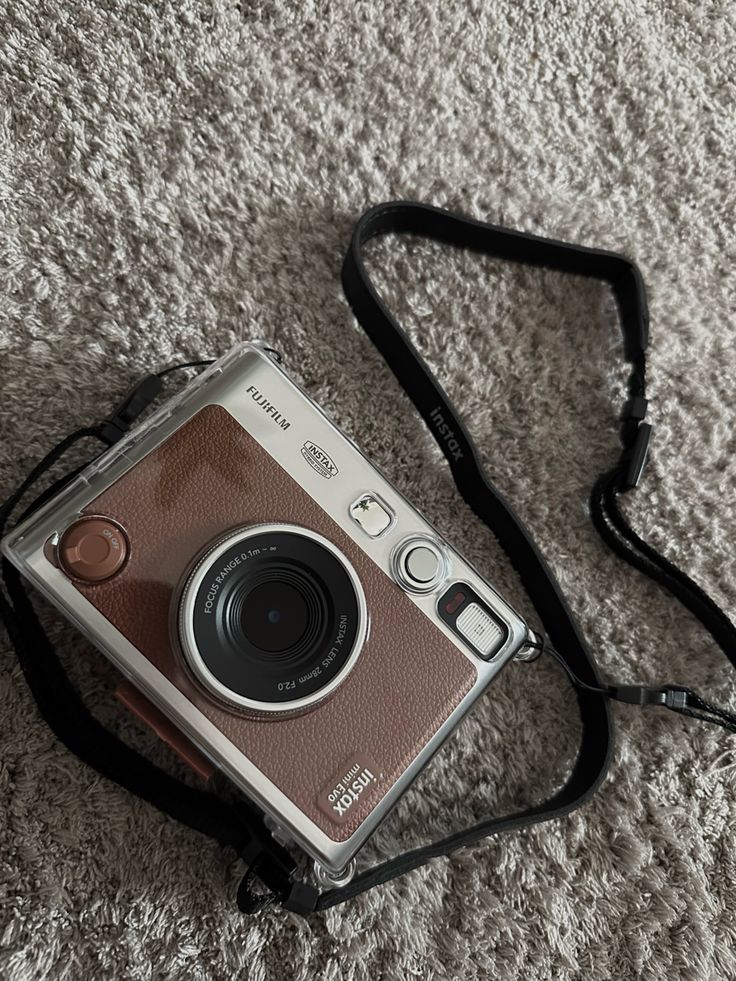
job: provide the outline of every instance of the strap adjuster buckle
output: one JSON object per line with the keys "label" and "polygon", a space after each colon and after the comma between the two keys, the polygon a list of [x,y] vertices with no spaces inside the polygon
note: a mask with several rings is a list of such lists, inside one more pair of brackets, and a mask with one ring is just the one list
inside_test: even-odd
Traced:
{"label": "strap adjuster buckle", "polygon": [[666,705],[668,693],[665,689],[639,685],[615,684],[608,686],[608,696],[616,700],[625,703],[637,705]]}
{"label": "strap adjuster buckle", "polygon": [[624,447],[620,463],[622,474],[621,490],[627,491],[638,486],[647,460],[652,426],[644,422],[648,406],[648,400],[643,396],[634,395],[625,402],[620,416],[621,426],[621,437]]}
{"label": "strap adjuster buckle", "polygon": [[632,445],[624,451],[621,462],[624,469],[622,488],[625,491],[636,488],[641,480],[648,457],[652,430],[651,424],[640,422]]}
{"label": "strap adjuster buckle", "polygon": [[622,422],[633,420],[640,423],[645,418],[648,406],[648,400],[642,396],[631,396],[625,403],[622,410],[620,418]]}
{"label": "strap adjuster buckle", "polygon": [[674,685],[667,685],[660,687],[653,687],[642,685],[613,684],[608,686],[608,696],[620,702],[638,705],[656,705],[668,708],[674,711],[683,711],[689,707],[689,697],[692,693],[691,690]]}

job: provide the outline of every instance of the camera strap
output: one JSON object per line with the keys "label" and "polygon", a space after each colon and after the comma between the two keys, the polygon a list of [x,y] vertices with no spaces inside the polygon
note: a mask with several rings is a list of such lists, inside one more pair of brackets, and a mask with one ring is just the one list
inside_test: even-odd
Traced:
{"label": "camera strap", "polygon": [[[489,818],[431,844],[419,847],[361,873],[346,885],[322,891],[298,877],[294,860],[267,832],[258,811],[243,801],[231,804],[212,792],[193,788],[167,774],[109,732],[91,714],[70,681],[33,608],[17,569],[3,559],[0,613],[41,714],[60,740],[85,763],[183,823],[235,849],[249,868],[237,894],[240,910],[253,914],[274,901],[298,913],[326,909],[482,838],[567,814],[590,799],[606,775],[614,746],[610,698],[641,705],[658,705],[736,731],[736,715],[712,705],[688,688],[672,685],[657,687],[605,683],[556,579],[527,529],[486,475],[475,446],[456,409],[376,291],[363,262],[363,248],[370,239],[386,233],[414,234],[502,259],[600,279],[611,284],[619,309],[626,361],[630,363],[629,396],[622,413],[620,432],[622,449],[617,463],[596,481],[589,503],[594,524],[606,543],[625,560],[667,588],[699,619],[736,667],[736,628],[703,590],[634,532],[620,510],[618,498],[638,485],[646,460],[651,428],[646,422],[646,359],[648,319],[644,286],[637,267],[622,255],[562,243],[463,218],[443,210],[411,202],[393,202],[368,210],[356,225],[343,268],[343,287],[358,321],[391,367],[445,454],[460,493],[477,516],[494,533],[518,573],[546,631],[529,645],[558,659],[576,690],[582,723],[580,748],[569,778],[550,799],[513,815]],[[194,362],[168,368],[139,382],[107,421],[69,435],[40,462],[0,509],[0,536],[22,497],[74,443],[93,437],[109,445],[117,441],[159,392],[167,372],[208,362]],[[79,470],[52,483],[25,512],[34,510],[61,489]],[[253,889],[256,878],[266,891]]]}

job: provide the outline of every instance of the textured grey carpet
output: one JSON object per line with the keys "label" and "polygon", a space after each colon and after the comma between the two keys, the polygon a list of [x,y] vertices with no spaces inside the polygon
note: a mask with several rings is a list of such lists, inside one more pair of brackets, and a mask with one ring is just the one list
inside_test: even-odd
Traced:
{"label": "textured grey carpet", "polygon": [[[733,3],[653,2],[600,5],[495,3],[217,4],[8,0],[0,5],[0,485],[4,494],[61,434],[101,415],[138,374],[176,359],[224,352],[237,337],[265,336],[281,348],[292,371],[403,490],[526,613],[532,612],[498,547],[459,503],[445,466],[367,339],[355,329],[339,288],[340,261],[353,220],[368,204],[396,196],[414,197],[531,231],[626,251],[640,262],[651,291],[655,448],[644,487],[629,503],[633,520],[736,614],[734,238],[736,15]],[[3,654],[1,675],[0,974],[4,979],[459,978],[710,979],[736,977],[735,747],[731,738],[668,714],[618,709],[619,741],[611,777],[593,804],[569,819],[481,845],[310,921],[276,911],[250,921],[232,911],[237,867],[218,849],[81,767],[41,723],[12,655]],[[666,596],[607,554],[586,517],[586,489],[617,452],[615,425],[624,379],[611,302],[601,288],[571,279],[515,270],[421,244],[393,242],[374,247],[373,267],[427,359],[462,405],[493,476],[531,524],[610,675],[628,679],[688,681],[732,705],[733,675],[702,630]],[[551,665],[512,666],[384,830],[375,848],[426,838],[488,808],[498,811],[534,798],[559,781],[575,750],[574,700]],[[173,771],[177,763],[113,703],[114,672],[50,610],[45,619],[96,714]]]}

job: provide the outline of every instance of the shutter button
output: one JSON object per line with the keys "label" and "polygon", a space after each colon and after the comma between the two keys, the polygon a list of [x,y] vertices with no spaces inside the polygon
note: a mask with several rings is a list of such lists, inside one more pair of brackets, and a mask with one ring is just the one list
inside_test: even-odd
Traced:
{"label": "shutter button", "polygon": [[120,527],[108,518],[91,516],[78,519],[62,534],[58,547],[58,560],[61,567],[69,576],[86,583],[97,583],[109,579],[121,570],[128,557],[129,545],[124,532]]}
{"label": "shutter button", "polygon": [[445,580],[448,573],[448,561],[443,548],[438,542],[428,536],[413,536],[399,544],[392,556],[392,564],[395,578],[406,591],[420,594],[434,592]]}
{"label": "shutter button", "polygon": [[411,579],[421,584],[429,583],[436,577],[440,562],[438,554],[427,546],[417,546],[408,552],[404,561],[406,573]]}

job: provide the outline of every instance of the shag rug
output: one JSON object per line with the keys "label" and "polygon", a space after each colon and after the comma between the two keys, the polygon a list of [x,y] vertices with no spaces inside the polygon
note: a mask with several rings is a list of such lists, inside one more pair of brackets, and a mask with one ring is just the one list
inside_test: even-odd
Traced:
{"label": "shag rug", "polygon": [[[736,615],[735,198],[736,7],[728,1],[601,4],[493,2],[290,3],[3,0],[0,4],[0,480],[3,497],[64,433],[101,417],[139,375],[174,361],[224,353],[238,338],[264,337],[283,352],[288,368],[388,475],[532,622],[533,612],[501,550],[460,501],[444,461],[340,295],[339,270],[352,225],[365,207],[397,196],[422,200],[520,229],[625,252],[639,261],[650,290],[653,453],[643,486],[626,503],[632,522]],[[249,920],[233,908],[239,866],[234,857],[97,776],[63,748],[44,726],[2,634],[0,729],[0,976],[7,981],[117,979],[464,979],[719,979],[736,977],[736,762],[733,737],[670,713],[615,707],[619,739],[611,775],[592,804],[565,820],[482,843],[324,914],[304,919],[275,909]],[[699,625],[668,596],[609,554],[592,530],[585,499],[594,477],[615,460],[625,372],[612,302],[604,287],[551,273],[531,272],[415,241],[391,240],[372,246],[370,267],[426,359],[463,409],[490,473],[536,533],[610,679],[684,682],[734,706],[734,672]],[[575,698],[552,663],[511,666],[382,830],[374,852],[429,839],[488,811],[500,813],[537,798],[562,780],[576,749]],[[116,672],[59,616],[44,606],[44,620],[95,715],[175,773],[179,763],[113,701]]]}

